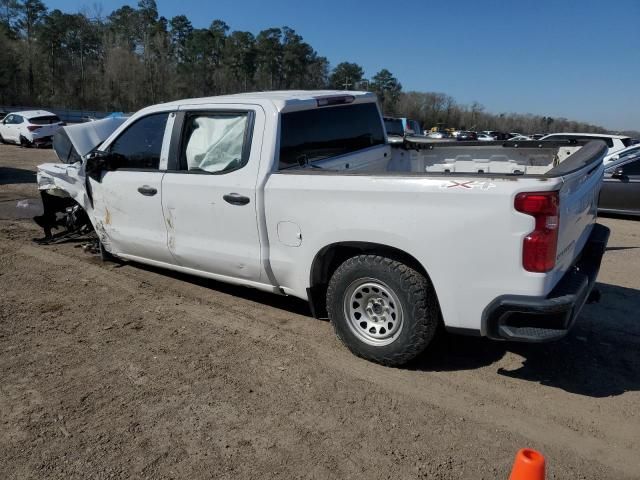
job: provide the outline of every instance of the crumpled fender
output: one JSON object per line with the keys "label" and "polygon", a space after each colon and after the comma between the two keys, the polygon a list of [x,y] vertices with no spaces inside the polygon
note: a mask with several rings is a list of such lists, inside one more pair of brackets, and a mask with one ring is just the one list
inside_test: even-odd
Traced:
{"label": "crumpled fender", "polygon": [[68,196],[72,198],[89,214],[91,214],[92,206],[86,191],[84,168],[80,162],[72,164],[56,163],[48,163],[42,164],[37,167],[37,182],[39,190],[46,190],[48,194],[59,196]]}

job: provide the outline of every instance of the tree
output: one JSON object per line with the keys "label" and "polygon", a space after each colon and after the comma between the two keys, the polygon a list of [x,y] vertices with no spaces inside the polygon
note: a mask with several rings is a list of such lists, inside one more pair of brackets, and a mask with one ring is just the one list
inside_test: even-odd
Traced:
{"label": "tree", "polygon": [[193,27],[189,19],[184,15],[173,16],[169,23],[171,34],[171,40],[173,52],[174,55],[178,64],[185,62],[186,48],[186,44],[193,31]]}
{"label": "tree", "polygon": [[21,8],[21,4],[16,0],[0,0],[0,24],[4,29],[4,33],[12,39],[16,38],[15,36],[17,28],[16,24],[18,20]]}
{"label": "tree", "polygon": [[364,76],[364,72],[361,66],[355,63],[343,62],[336,66],[329,77],[329,84],[330,88],[339,89],[354,89],[358,83],[362,81]]}
{"label": "tree", "polygon": [[388,112],[393,113],[401,91],[402,87],[396,78],[387,69],[383,69],[372,78],[371,88],[377,95],[381,106],[384,112]]}
{"label": "tree", "polygon": [[256,38],[256,43],[257,79],[259,89],[271,90],[279,88],[281,73],[283,52],[283,48],[281,43],[282,33],[281,29],[277,28],[271,28],[260,32]]}
{"label": "tree", "polygon": [[33,66],[35,53],[33,48],[35,29],[42,21],[47,11],[46,7],[41,0],[25,0],[20,6],[20,15],[16,23],[18,30],[22,32],[26,40],[27,48],[27,84],[29,97],[33,97],[34,91],[34,70]]}
{"label": "tree", "polygon": [[230,86],[232,91],[247,91],[252,84],[255,71],[256,47],[256,42],[254,36],[249,32],[235,31],[227,37],[225,47],[225,65],[230,73],[234,81]]}

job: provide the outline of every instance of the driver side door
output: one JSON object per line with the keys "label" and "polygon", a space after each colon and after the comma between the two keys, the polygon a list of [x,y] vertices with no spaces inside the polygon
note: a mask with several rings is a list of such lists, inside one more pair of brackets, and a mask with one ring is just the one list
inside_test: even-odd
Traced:
{"label": "driver side door", "polygon": [[161,169],[161,158],[168,148],[168,142],[164,142],[165,135],[169,135],[168,119],[174,113],[162,112],[148,115],[135,121],[107,146],[106,151],[117,158],[117,163],[113,170],[101,172],[99,181],[88,177],[93,198],[95,226],[101,240],[108,251],[122,257],[137,260],[148,260],[165,263],[174,263],[173,258],[167,246],[167,233],[164,221],[161,199],[161,187],[166,165]]}

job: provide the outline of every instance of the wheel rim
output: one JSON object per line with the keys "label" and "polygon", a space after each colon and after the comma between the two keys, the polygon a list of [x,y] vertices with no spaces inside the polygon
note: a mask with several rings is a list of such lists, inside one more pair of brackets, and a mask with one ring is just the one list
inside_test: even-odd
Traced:
{"label": "wheel rim", "polygon": [[375,346],[387,345],[393,342],[401,332],[403,324],[403,313],[401,304],[397,295],[391,288],[379,280],[370,278],[363,278],[352,282],[346,290],[344,297],[344,312],[350,330],[364,343]]}

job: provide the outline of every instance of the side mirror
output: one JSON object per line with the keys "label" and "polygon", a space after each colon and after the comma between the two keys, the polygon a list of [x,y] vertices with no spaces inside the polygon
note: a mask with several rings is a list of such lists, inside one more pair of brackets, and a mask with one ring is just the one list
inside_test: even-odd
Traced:
{"label": "side mirror", "polygon": [[623,167],[619,167],[615,169],[611,176],[612,178],[621,179],[625,178],[626,177],[623,171]]}
{"label": "side mirror", "polygon": [[117,169],[120,163],[121,156],[120,155],[102,151],[95,151],[88,154],[85,161],[85,171],[88,176],[99,182],[101,181],[101,175],[103,171],[113,171]]}

